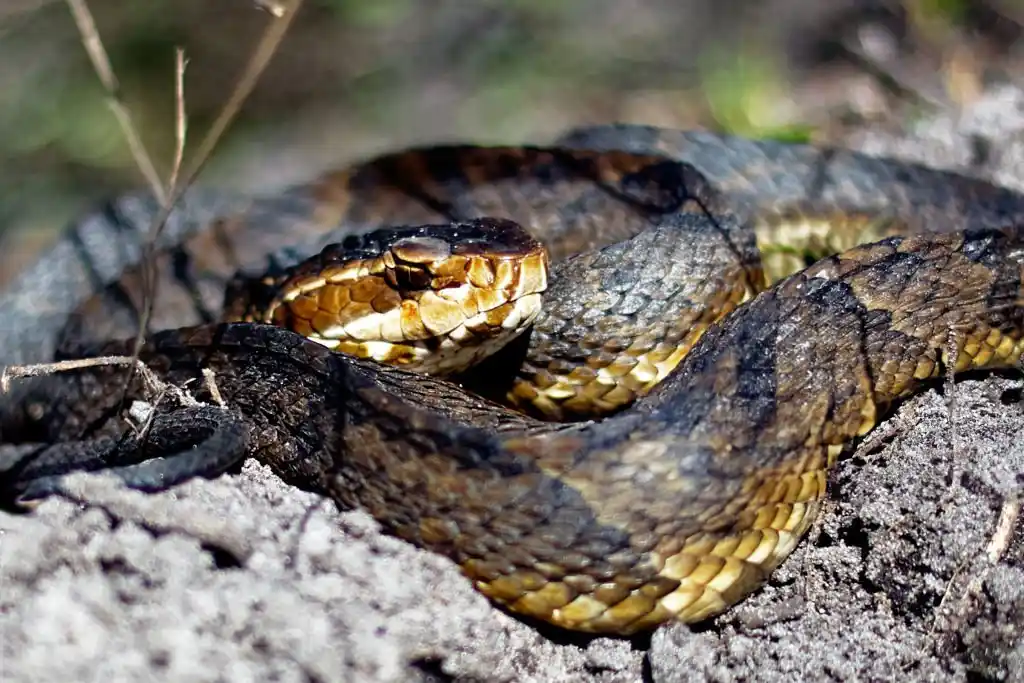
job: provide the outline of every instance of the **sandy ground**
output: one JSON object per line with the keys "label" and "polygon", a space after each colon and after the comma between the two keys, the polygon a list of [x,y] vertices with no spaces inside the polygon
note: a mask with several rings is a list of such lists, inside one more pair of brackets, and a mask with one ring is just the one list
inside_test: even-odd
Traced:
{"label": "sandy ground", "polygon": [[[69,484],[69,497],[46,501],[30,515],[0,514],[0,679],[7,681],[127,680],[140,681],[531,681],[848,680],[971,681],[1024,680],[1024,534],[1015,514],[1024,469],[1024,381],[1012,375],[964,379],[956,385],[952,412],[939,387],[908,401],[835,471],[827,513],[767,587],[720,618],[694,628],[670,626],[638,640],[583,638],[533,628],[497,610],[470,588],[451,563],[379,533],[374,521],[360,512],[339,512],[329,503],[285,485],[265,468],[250,461],[240,473],[150,496],[125,491],[103,477],[77,476]],[[1016,185],[1024,165],[1024,94],[1002,89],[956,117],[920,122],[905,132],[864,135],[851,143],[860,148],[964,168]]]}

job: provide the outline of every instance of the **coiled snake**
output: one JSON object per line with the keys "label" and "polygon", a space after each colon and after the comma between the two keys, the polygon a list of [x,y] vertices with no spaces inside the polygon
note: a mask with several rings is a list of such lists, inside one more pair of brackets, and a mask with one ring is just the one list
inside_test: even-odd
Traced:
{"label": "coiled snake", "polygon": [[[842,450],[873,427],[892,403],[951,370],[1014,366],[1024,353],[1024,197],[979,180],[843,151],[632,126],[608,126],[574,132],[548,148],[438,147],[383,156],[274,197],[201,199],[182,208],[163,253],[153,329],[141,357],[162,379],[211,400],[208,370],[226,408],[160,403],[150,428],[139,436],[121,420],[125,367],[105,366],[18,383],[1,407],[0,483],[8,500],[46,495],[68,469],[113,469],[132,486],[158,490],[192,474],[215,475],[245,456],[258,457],[288,481],[369,511],[391,533],[452,558],[480,591],[512,611],[575,630],[629,634],[672,620],[696,621],[720,612],[760,585],[807,531],[825,494],[827,472]],[[453,322],[424,298],[406,305],[419,311],[412,327],[458,329],[462,339],[504,326],[487,311],[511,307],[527,332],[455,383],[340,355],[287,330],[255,323],[219,321],[225,288],[239,295],[235,271],[256,277],[256,288],[288,282],[323,292],[333,247],[294,271],[288,268],[336,239],[339,225],[355,248],[377,245],[398,275],[367,265],[383,281],[445,281],[447,311],[471,309]],[[112,211],[100,230],[119,231],[125,258],[77,278],[73,248],[88,252],[91,234],[80,231],[15,283],[0,304],[0,315],[38,320],[36,327],[5,330],[1,345],[6,363],[42,359],[60,342],[68,353],[126,353],[131,342],[104,342],[133,334],[140,287],[129,223]],[[382,226],[456,223],[454,230],[487,239],[504,218],[518,222],[549,249],[551,281],[482,249],[462,253],[456,270],[430,264],[461,249],[434,228],[417,228],[397,246],[374,231]],[[390,335],[407,318],[386,316],[397,304],[374,288],[313,297],[291,311],[319,335],[319,307],[346,297],[376,316],[375,328]],[[505,300],[465,292],[469,282],[501,286]],[[545,288],[543,308],[512,305]],[[150,398],[138,373],[127,395]],[[506,249],[534,254],[529,236]],[[42,309],[40,291],[67,297]],[[499,407],[478,391],[532,414]]]}

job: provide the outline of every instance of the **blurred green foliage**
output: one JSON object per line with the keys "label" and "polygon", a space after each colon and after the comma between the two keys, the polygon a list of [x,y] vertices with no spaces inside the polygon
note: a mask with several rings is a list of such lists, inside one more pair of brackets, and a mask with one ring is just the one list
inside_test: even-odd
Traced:
{"label": "blurred green foliage", "polygon": [[[683,127],[704,126],[743,135],[801,141],[814,137],[820,122],[792,100],[794,66],[786,50],[787,22],[799,21],[807,9],[823,7],[814,0],[778,0],[788,13],[772,13],[766,0],[637,0],[627,3],[608,0],[309,0],[202,181],[271,185],[281,177],[308,177],[323,167],[392,146],[446,139],[475,139],[485,142],[547,139],[573,124],[626,119]],[[0,171],[0,229],[57,228],[93,200],[140,184],[138,172],[105,96],[87,60],[65,3],[50,1],[35,11],[6,15],[0,4]],[[145,0],[89,0],[122,87],[122,94],[159,168],[165,167],[173,149],[173,58],[175,46],[184,46],[191,61],[185,79],[191,141],[198,140],[229,91],[270,16],[249,0]],[[910,14],[956,24],[964,18],[969,0],[904,0]]]}
{"label": "blurred green foliage", "polygon": [[780,114],[780,103],[786,102],[786,74],[782,67],[769,55],[753,51],[738,51],[731,54],[712,52],[704,57],[701,85],[713,118],[723,131],[743,136],[776,139],[794,142],[808,142],[814,130],[811,126],[788,121],[784,114]]}

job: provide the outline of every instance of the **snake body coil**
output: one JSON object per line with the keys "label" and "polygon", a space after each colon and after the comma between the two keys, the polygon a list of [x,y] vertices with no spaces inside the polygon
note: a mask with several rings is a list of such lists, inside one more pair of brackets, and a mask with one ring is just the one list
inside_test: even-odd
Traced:
{"label": "snake body coil", "polygon": [[[383,157],[276,198],[254,203],[166,253],[157,324],[142,359],[164,379],[206,398],[201,371],[210,370],[231,416],[230,429],[215,430],[186,407],[169,413],[148,455],[171,455],[175,446],[164,430],[200,420],[195,432],[235,440],[290,482],[329,494],[342,505],[365,508],[394,534],[452,558],[483,593],[514,611],[579,631],[631,633],[674,619],[693,621],[718,613],[757,587],[796,545],[819,509],[828,469],[846,446],[871,429],[893,402],[951,369],[1008,367],[1024,355],[1024,198],[977,180],[851,153],[634,127],[608,127],[574,133],[552,149],[437,147]],[[587,417],[593,406],[610,417],[575,423],[542,422],[488,402],[455,384],[339,355],[286,330],[248,323],[217,323],[218,295],[235,269],[254,274],[302,259],[320,248],[333,226],[360,233],[385,225],[468,221],[484,215],[516,220],[550,248],[554,266],[547,300],[499,397],[550,418]],[[131,484],[141,446],[125,451],[118,416],[125,368],[102,367],[28,382],[0,413],[5,443],[40,442],[0,458],[11,496],[44,494],[68,462],[90,469],[121,463]],[[132,333],[132,270],[85,303],[63,337],[101,339]],[[263,255],[289,238],[279,231],[286,215],[303,218],[304,247]],[[868,240],[783,278],[806,258]],[[31,281],[21,280],[2,305],[21,306]],[[225,463],[182,465],[184,474],[216,474]],[[91,350],[124,353],[131,344],[111,341]],[[137,375],[131,395],[144,392]]]}

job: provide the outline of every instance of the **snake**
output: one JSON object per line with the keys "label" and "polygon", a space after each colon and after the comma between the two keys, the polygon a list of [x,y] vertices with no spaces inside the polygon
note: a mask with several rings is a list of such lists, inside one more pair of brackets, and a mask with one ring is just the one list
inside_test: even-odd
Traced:
{"label": "snake", "polygon": [[[216,476],[247,456],[263,461],[287,482],[371,513],[388,533],[453,560],[476,589],[511,613],[573,631],[631,636],[673,621],[697,622],[721,613],[758,588],[801,541],[821,509],[834,463],[880,422],[895,403],[957,372],[1021,366],[1024,341],[1024,196],[981,179],[847,150],[628,124],[609,124],[572,130],[548,146],[441,145],[386,153],[273,195],[253,198],[197,189],[173,213],[156,251],[156,297],[140,373],[129,364],[102,364],[16,382],[0,404],[0,495],[11,504],[59,491],[60,476],[72,470],[111,470],[134,488],[159,491],[192,476]],[[137,194],[121,198],[79,223],[53,250],[12,282],[0,300],[0,346],[5,364],[131,352],[140,317],[143,245],[156,205]],[[151,416],[144,430],[129,427],[125,406],[143,398]],[[153,381],[179,388],[180,400],[153,401]],[[388,288],[400,281],[430,290],[404,299]],[[426,361],[427,375],[411,366],[448,349],[447,361]],[[368,326],[390,341],[385,347],[364,337]],[[470,338],[488,352],[458,350]]]}

